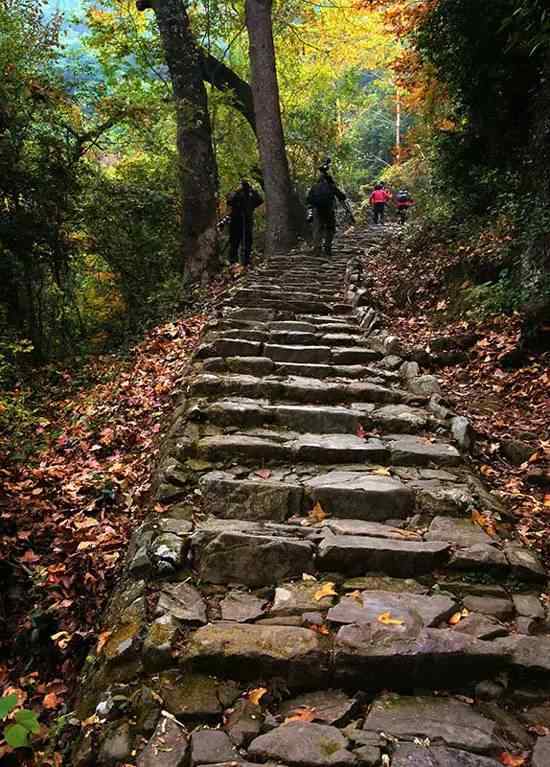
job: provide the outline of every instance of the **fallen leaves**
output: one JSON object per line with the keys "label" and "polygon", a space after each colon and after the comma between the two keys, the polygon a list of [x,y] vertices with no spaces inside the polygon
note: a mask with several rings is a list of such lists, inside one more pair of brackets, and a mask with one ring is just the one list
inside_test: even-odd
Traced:
{"label": "fallen leaves", "polygon": [[326,582],[315,592],[314,597],[315,601],[320,601],[327,597],[336,596],[339,594],[335,589],[335,584],[332,582]]}
{"label": "fallen leaves", "polygon": [[269,691],[264,687],[260,687],[252,690],[248,692],[247,697],[250,702],[255,705],[259,705],[261,700],[265,695]]}
{"label": "fallen leaves", "polygon": [[282,724],[286,724],[294,721],[311,722],[315,719],[316,715],[316,708],[312,707],[304,706],[300,706],[292,711],[284,720]]}
{"label": "fallen leaves", "polygon": [[378,622],[384,625],[390,625],[399,626],[404,625],[405,622],[401,619],[393,618],[390,611],[388,611],[381,614],[377,617]]}
{"label": "fallen leaves", "polygon": [[258,470],[254,472],[256,476],[260,477],[262,479],[268,479],[272,476],[272,472],[268,469],[264,468]]}
{"label": "fallen leaves", "polygon": [[384,467],[380,466],[370,472],[375,475],[384,476],[391,476],[391,469],[388,467]]}
{"label": "fallen leaves", "polygon": [[487,514],[483,514],[476,510],[473,510],[471,516],[472,522],[484,530],[489,536],[494,537],[497,535],[495,523]]}
{"label": "fallen leaves", "polygon": [[318,500],[314,506],[312,510],[308,513],[308,520],[312,523],[319,523],[323,521],[327,516],[327,514],[324,510],[320,502]]}
{"label": "fallen leaves", "polygon": [[527,762],[527,754],[513,755],[508,752],[502,752],[499,756],[500,763],[506,767],[524,767]]}
{"label": "fallen leaves", "polygon": [[468,609],[465,608],[460,611],[455,612],[449,619],[448,622],[449,625],[452,626],[458,625],[464,618],[468,617],[469,613]]}

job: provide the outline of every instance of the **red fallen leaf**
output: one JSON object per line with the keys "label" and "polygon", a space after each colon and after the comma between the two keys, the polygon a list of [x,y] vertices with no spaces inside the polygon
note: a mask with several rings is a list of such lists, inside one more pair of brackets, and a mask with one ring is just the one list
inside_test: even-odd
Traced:
{"label": "red fallen leaf", "polygon": [[527,756],[522,754],[523,755],[513,755],[508,752],[502,752],[499,756],[499,761],[506,767],[522,767],[526,764]]}
{"label": "red fallen leaf", "polygon": [[59,707],[62,703],[55,692],[52,692],[47,694],[44,698],[42,702],[43,707],[47,709],[54,709]]}
{"label": "red fallen leaf", "polygon": [[356,435],[361,439],[365,439],[367,437],[367,433],[362,425],[363,424],[358,424],[356,431]]}
{"label": "red fallen leaf", "polygon": [[24,563],[31,564],[38,562],[41,558],[36,554],[34,553],[32,549],[27,549],[24,553],[19,559],[19,561]]}
{"label": "red fallen leaf", "polygon": [[262,469],[255,471],[255,475],[263,479],[268,479],[272,476],[272,472],[268,469]]}

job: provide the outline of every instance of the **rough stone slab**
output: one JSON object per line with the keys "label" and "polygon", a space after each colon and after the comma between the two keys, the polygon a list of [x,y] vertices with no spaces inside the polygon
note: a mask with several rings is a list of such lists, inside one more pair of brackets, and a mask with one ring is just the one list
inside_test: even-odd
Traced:
{"label": "rough stone slab", "polygon": [[481,613],[485,615],[489,615],[502,620],[507,620],[513,617],[514,613],[513,603],[508,599],[504,599],[488,596],[467,595],[463,600],[464,607],[473,612]]}
{"label": "rough stone slab", "polygon": [[299,615],[305,612],[312,612],[326,609],[332,605],[334,601],[334,597],[328,596],[316,600],[316,595],[323,585],[322,582],[297,581],[293,583],[283,584],[276,587],[274,601],[269,613],[271,617],[280,616],[286,616]]}
{"label": "rough stone slab", "polygon": [[[415,492],[417,510],[432,514],[451,515],[462,515],[473,505],[474,501],[472,494],[467,486],[463,484],[451,484],[447,482],[443,483],[435,478],[415,480],[410,486]],[[427,470],[421,470],[421,476],[426,477]]]}
{"label": "rough stone slab", "polygon": [[455,466],[461,463],[461,456],[457,449],[448,443],[434,442],[411,436],[407,436],[390,442],[392,463],[404,466],[425,466],[429,465],[444,466]]}
{"label": "rough stone slab", "polygon": [[459,519],[439,516],[434,518],[426,535],[426,540],[437,541],[443,541],[465,547],[478,544],[485,544],[489,545],[494,541],[480,526],[473,523],[468,519]]}
{"label": "rough stone slab", "polygon": [[388,405],[374,411],[371,416],[372,422],[389,432],[396,433],[409,433],[421,430],[427,427],[429,420],[428,412],[402,404],[399,405]]}
{"label": "rough stone slab", "polygon": [[261,617],[264,613],[265,599],[261,599],[247,592],[233,590],[222,600],[220,605],[222,618],[224,621],[245,622]]}
{"label": "rough stone slab", "polygon": [[495,640],[492,644],[500,649],[510,653],[512,657],[511,664],[515,670],[528,676],[536,677],[539,683],[543,683],[546,687],[550,680],[550,636],[529,636],[517,635]]}
{"label": "rough stone slab", "polygon": [[191,397],[207,397],[216,398],[234,395],[246,397],[260,397],[260,384],[262,379],[249,375],[215,375],[206,373],[198,376],[192,380],[189,389]]}
{"label": "rough stone slab", "polygon": [[425,747],[417,745],[401,743],[392,757],[392,767],[502,767],[502,763],[490,757],[480,755],[457,749],[450,749],[438,746]]}
{"label": "rough stone slab", "polygon": [[467,750],[480,754],[489,753],[496,750],[500,745],[495,722],[480,714],[471,706],[453,698],[437,697],[409,697],[389,694],[382,696],[373,703],[364,725],[364,730],[389,734],[401,740],[412,740],[416,737],[423,739],[428,738],[434,746],[438,742],[452,748]]}
{"label": "rough stone slab", "polygon": [[545,611],[537,594],[513,594],[512,599],[516,610],[519,615],[539,620],[545,618]]}
{"label": "rough stone slab", "polygon": [[356,597],[345,597],[335,606],[328,610],[327,619],[333,622],[346,624],[355,623],[359,624],[368,623],[377,624],[380,616],[389,612],[392,618],[424,627],[431,627],[439,624],[447,619],[455,612],[456,604],[454,600],[445,596],[429,596],[406,593],[394,593],[382,591],[364,591]]}
{"label": "rough stone slab", "polygon": [[[315,332],[285,331],[271,331],[269,339],[269,343],[278,346],[319,346],[319,335]],[[326,344],[322,344],[322,346],[326,346]]]}
{"label": "rough stone slab", "polygon": [[168,583],[163,585],[159,598],[155,612],[158,617],[167,614],[178,620],[193,623],[206,623],[206,606],[199,591],[195,587],[188,583]]}
{"label": "rough stone slab", "polygon": [[252,758],[263,759],[276,759],[288,765],[299,767],[342,767],[355,764],[356,758],[352,752],[347,749],[348,739],[335,727],[307,722],[291,722],[257,738],[250,744],[248,753]]}
{"label": "rough stone slab", "polygon": [[374,521],[388,519],[405,518],[411,513],[414,505],[414,493],[399,480],[389,477],[365,474],[356,472],[334,471],[316,477],[305,482],[304,487],[305,493],[314,503],[319,501],[328,515],[335,517]]}
{"label": "rough stone slab", "polygon": [[538,738],[532,756],[532,767],[548,767],[550,764],[550,736]]}
{"label": "rough stone slab", "polygon": [[345,348],[333,348],[331,357],[333,364],[342,365],[368,364],[380,358],[380,353],[372,349],[366,347],[356,346]]}
{"label": "rough stone slab", "polygon": [[449,565],[449,569],[466,570],[484,569],[489,571],[502,572],[506,572],[509,568],[507,560],[502,551],[492,546],[484,544],[477,544],[455,551]]}
{"label": "rough stone slab", "polygon": [[196,730],[191,734],[190,761],[191,767],[230,761],[238,761],[239,757],[239,753],[227,734],[221,730],[213,729],[204,729],[200,730]]}
{"label": "rough stone slab", "polygon": [[469,635],[481,640],[491,640],[507,636],[509,632],[506,626],[493,617],[474,613],[472,613],[461,620],[452,630]]}
{"label": "rough stone slab", "polygon": [[[236,374],[243,374],[257,377],[261,377],[273,373],[275,366],[272,360],[266,357],[228,357],[223,360],[222,372],[226,369],[229,373]],[[204,362],[204,369],[207,370],[211,369],[208,364],[210,360]]]}
{"label": "rough stone slab", "polygon": [[254,738],[260,734],[263,718],[259,706],[246,699],[240,699],[230,711],[226,713],[224,723],[224,728],[234,744],[239,747],[244,747]]}
{"label": "rough stone slab", "polygon": [[276,424],[281,427],[311,434],[336,434],[355,433],[359,420],[358,414],[347,408],[334,406],[326,406],[322,407],[314,405],[278,405],[270,407],[270,414]]}
{"label": "rough stone slab", "polygon": [[207,352],[203,346],[199,351],[198,356],[200,357],[204,355],[218,357],[245,357],[247,356],[256,357],[260,356],[262,344],[257,341],[246,340],[243,338],[219,338],[207,347]]}
{"label": "rough stone slab", "polygon": [[208,625],[196,631],[191,637],[182,657],[182,662],[206,673],[226,673],[235,678],[249,680],[279,675],[291,686],[309,685],[324,679],[328,662],[328,653],[323,640],[316,632],[304,628],[269,625],[245,625],[227,622],[220,622]]}
{"label": "rough stone slab", "polygon": [[274,344],[265,344],[264,349],[264,355],[276,362],[322,363],[330,362],[330,355],[331,349],[327,346],[289,346]]}
{"label": "rough stone slab", "polygon": [[397,541],[357,536],[328,536],[319,543],[318,560],[320,568],[326,571],[333,570],[351,575],[360,575],[372,571],[400,577],[407,577],[430,572],[446,562],[448,551],[447,544],[436,542]]}
{"label": "rough stone slab", "polygon": [[275,374],[279,376],[292,376],[305,377],[317,379],[324,379],[335,376],[335,372],[332,365],[324,364],[316,364],[312,363],[308,364],[284,362],[277,362],[275,369]]}
{"label": "rough stone slab", "polygon": [[195,444],[194,449],[197,456],[212,461],[223,461],[237,456],[246,460],[265,460],[276,459],[283,460],[289,457],[290,453],[288,446],[261,437],[235,434],[203,437]]}
{"label": "rough stone slab", "polygon": [[207,719],[219,716],[223,710],[232,704],[241,692],[236,683],[228,680],[220,681],[210,675],[183,673],[178,670],[171,670],[160,674],[158,685],[158,692],[162,698],[166,709],[179,719]]}
{"label": "rough stone slab", "polygon": [[[266,401],[243,398],[233,398],[217,401],[210,405],[204,410],[199,410],[197,415],[207,418],[209,422],[220,426],[228,426],[237,425],[240,429],[257,427],[263,425],[270,416],[266,408],[267,403]],[[190,416],[194,415],[192,410]]]}
{"label": "rough stone slab", "polygon": [[183,767],[186,761],[188,746],[188,738],[182,726],[165,717],[161,717],[153,735],[137,759],[136,767],[158,767],[161,763],[163,767]]}
{"label": "rough stone slab", "polygon": [[[295,402],[327,404],[340,404],[348,402],[361,402],[400,403],[408,398],[408,393],[395,389],[390,389],[376,384],[359,382],[342,383],[326,382],[317,379],[297,376],[292,376],[282,381],[274,377],[266,377],[261,382],[261,395],[281,400],[291,400]],[[252,382],[244,382],[243,387],[252,389]],[[237,382],[227,382],[227,387],[235,387]],[[249,395],[243,393],[243,396],[255,396]]]}
{"label": "rough stone slab", "polygon": [[358,706],[358,700],[350,697],[341,690],[328,689],[303,694],[282,703],[278,711],[279,715],[285,718],[295,713],[297,709],[304,708],[313,709],[314,722],[340,726],[354,714]]}
{"label": "rough stone slab", "polygon": [[504,553],[509,563],[513,574],[525,580],[540,581],[546,580],[546,573],[542,564],[537,554],[533,551],[524,547],[520,544],[511,542],[504,545]]}
{"label": "rough stone slab", "polygon": [[434,687],[463,685],[497,673],[508,665],[511,653],[507,648],[498,646],[497,642],[507,641],[484,642],[448,629],[423,629],[405,624],[399,625],[350,624],[342,626],[336,635],[334,647],[335,679],[346,683],[376,689],[398,689],[416,687]]}
{"label": "rough stone slab", "polygon": [[352,434],[336,434],[332,435],[316,434],[307,434],[292,442],[292,448],[297,461],[323,463],[343,462],[347,463],[362,462],[384,462],[388,457],[388,451],[380,440],[376,439],[364,440]]}
{"label": "rough stone slab", "polygon": [[377,522],[371,522],[354,519],[329,519],[322,522],[321,529],[327,529],[335,535],[348,535],[376,537],[403,541],[404,540],[415,540],[422,541],[422,536],[418,533]]}
{"label": "rough stone slab", "polygon": [[205,509],[207,513],[224,519],[259,520],[268,520],[282,523],[287,517],[299,514],[302,506],[303,489],[300,485],[266,480],[236,480],[229,474],[222,472],[212,472],[202,477],[199,484],[205,500]]}
{"label": "rough stone slab", "polygon": [[200,578],[207,582],[220,584],[229,583],[240,583],[254,588],[269,585],[295,577],[301,577],[302,573],[314,573],[314,547],[312,543],[299,540],[249,534],[225,532],[220,534],[203,547],[199,545],[193,547],[194,557]]}
{"label": "rough stone slab", "polygon": [[142,655],[145,668],[152,671],[168,668],[173,664],[172,651],[178,632],[179,626],[178,621],[170,614],[165,614],[155,620],[149,627],[143,643]]}

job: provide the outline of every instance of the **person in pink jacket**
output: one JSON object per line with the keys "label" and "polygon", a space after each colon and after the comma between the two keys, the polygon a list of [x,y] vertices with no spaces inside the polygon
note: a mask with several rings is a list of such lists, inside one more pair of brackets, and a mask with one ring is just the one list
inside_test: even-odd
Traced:
{"label": "person in pink jacket", "polygon": [[382,183],[377,183],[369,199],[369,203],[373,207],[374,217],[374,224],[384,224],[385,210],[386,205],[391,201],[392,197],[391,193],[385,189]]}

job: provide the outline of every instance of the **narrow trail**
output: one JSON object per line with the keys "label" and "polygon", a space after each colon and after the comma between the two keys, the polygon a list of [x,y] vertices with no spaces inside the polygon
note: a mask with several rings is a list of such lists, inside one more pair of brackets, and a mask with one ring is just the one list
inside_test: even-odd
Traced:
{"label": "narrow trail", "polygon": [[218,318],[210,323],[176,412],[159,472],[158,498],[164,509],[137,530],[131,543],[124,575],[107,613],[101,647],[83,682],[77,713],[86,723],[86,736],[75,748],[71,765],[136,764],[140,767],[268,762],[293,766],[494,767],[504,764],[549,767],[550,737],[535,738],[529,713],[550,698],[550,628],[540,594],[547,577],[535,554],[514,541],[513,531],[498,523],[499,501],[487,491],[454,441],[464,442],[464,424],[430,402],[429,377],[416,375],[397,339],[365,331],[372,313],[352,308],[343,276],[353,279],[355,256],[382,242],[379,230],[339,237],[331,261],[298,252],[262,263],[232,292]]}

